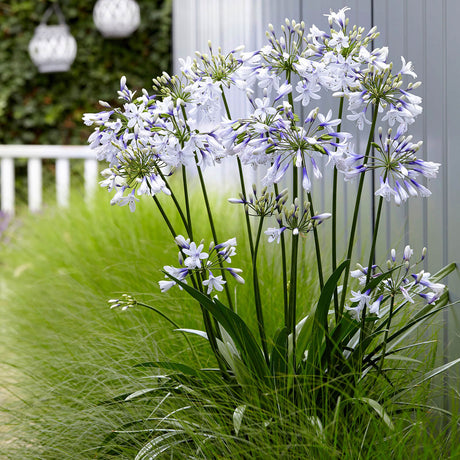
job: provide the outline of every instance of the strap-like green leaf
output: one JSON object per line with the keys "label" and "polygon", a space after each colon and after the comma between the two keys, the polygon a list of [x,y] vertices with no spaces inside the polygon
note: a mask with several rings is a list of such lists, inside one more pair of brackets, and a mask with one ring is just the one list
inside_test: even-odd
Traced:
{"label": "strap-like green leaf", "polygon": [[438,282],[448,275],[456,269],[456,263],[451,263],[443,268],[433,275],[430,279],[435,282]]}
{"label": "strap-like green leaf", "polygon": [[392,397],[396,397],[400,396],[405,393],[440,374],[446,371],[450,368],[460,363],[460,358],[458,358],[434,369],[425,374],[419,379],[414,382],[409,386],[405,388],[395,391],[392,395]]}
{"label": "strap-like green leaf", "polygon": [[280,374],[285,375],[287,374],[288,364],[287,360],[288,342],[288,331],[286,327],[284,327],[277,332],[274,339],[275,342],[271,353],[270,360],[270,371],[271,375],[275,376]]}
{"label": "strap-like green leaf", "polygon": [[[305,356],[305,352],[311,339],[311,335],[314,322],[314,315],[313,314],[305,318],[297,324],[296,329],[296,359],[297,367],[301,366]],[[299,326],[303,322],[300,328]]]}
{"label": "strap-like green leaf", "polygon": [[394,426],[389,416],[380,404],[376,401],[370,398],[360,397],[356,397],[358,398],[352,398],[352,399],[363,402],[369,405],[382,419],[388,427],[392,430],[394,429]]}
{"label": "strap-like green leaf", "polygon": [[157,361],[153,362],[147,362],[138,364],[133,367],[152,367],[164,369],[182,373],[185,375],[196,377],[203,377],[204,373],[201,371],[193,368],[184,364],[180,363],[165,361]]}
{"label": "strap-like green leaf", "polygon": [[234,312],[223,304],[216,298],[212,299],[199,291],[168,275],[175,281],[189,294],[199,302],[201,306],[209,312],[220,324],[227,332],[232,339],[241,355],[241,358],[244,363],[251,371],[257,379],[266,383],[270,383],[269,370],[260,347],[250,329],[238,314]]}
{"label": "strap-like green leaf", "polygon": [[[321,344],[328,332],[328,319],[327,317],[333,294],[336,288],[343,270],[349,265],[349,260],[345,260],[334,272],[327,281],[322,290],[316,308],[313,327],[311,337],[311,341],[308,350],[306,371],[309,375],[318,366],[321,360],[320,352]],[[330,352],[330,347],[326,346],[326,353]]]}
{"label": "strap-like green leaf", "polygon": [[237,407],[236,408],[233,414],[233,424],[236,436],[237,435],[238,435],[240,430],[244,413],[246,409],[246,405],[241,405]]}
{"label": "strap-like green leaf", "polygon": [[[416,316],[406,324],[389,336],[387,340],[387,344],[389,344],[398,338],[403,334],[409,331],[416,326],[447,307],[449,305],[445,304],[437,308],[433,309],[428,312],[422,316]],[[372,359],[383,347],[383,343],[379,343],[373,350],[369,352],[364,361],[366,362]]]}
{"label": "strap-like green leaf", "polygon": [[331,338],[334,343],[339,344],[343,341],[348,341],[347,339],[354,335],[360,327],[360,323],[353,319],[347,314],[344,314],[339,322],[333,330],[331,334]]}

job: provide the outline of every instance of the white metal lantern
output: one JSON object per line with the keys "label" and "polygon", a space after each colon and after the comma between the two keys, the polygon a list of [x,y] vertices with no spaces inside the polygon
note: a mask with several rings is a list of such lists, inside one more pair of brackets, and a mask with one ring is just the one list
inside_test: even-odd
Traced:
{"label": "white metal lantern", "polygon": [[[41,73],[58,72],[63,72],[68,71],[76,56],[77,48],[76,40],[70,33],[65,21],[64,17],[56,2],[47,9],[40,23],[35,30],[34,34],[28,46],[29,53],[33,62]],[[59,20],[59,25],[47,25],[46,23],[54,10]]]}
{"label": "white metal lantern", "polygon": [[93,16],[94,22],[97,28],[105,38],[122,38],[131,35],[138,27],[140,23],[140,11],[139,6],[135,0],[98,0],[93,11]]}

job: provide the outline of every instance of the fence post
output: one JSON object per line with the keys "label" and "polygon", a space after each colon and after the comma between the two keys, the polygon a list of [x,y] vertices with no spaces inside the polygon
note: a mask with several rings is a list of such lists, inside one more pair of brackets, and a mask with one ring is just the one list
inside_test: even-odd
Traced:
{"label": "fence post", "polygon": [[1,210],[6,213],[10,215],[14,215],[15,209],[15,181],[14,158],[1,158]]}
{"label": "fence post", "polygon": [[70,185],[70,163],[69,159],[65,158],[56,158],[56,195],[57,205],[61,207],[67,207],[69,203]]}
{"label": "fence post", "polygon": [[98,169],[98,163],[96,159],[85,159],[84,164],[84,172],[85,194],[85,198],[87,202],[93,198],[95,190],[95,187],[97,183]]}
{"label": "fence post", "polygon": [[41,209],[42,201],[42,162],[41,158],[30,158],[28,161],[28,198],[29,208],[31,212],[36,212]]}

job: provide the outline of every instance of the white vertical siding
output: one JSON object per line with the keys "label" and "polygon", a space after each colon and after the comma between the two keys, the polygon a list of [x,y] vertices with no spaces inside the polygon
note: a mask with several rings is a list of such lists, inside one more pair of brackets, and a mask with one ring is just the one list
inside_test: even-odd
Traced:
{"label": "white vertical siding", "polygon": [[[458,25],[458,19],[460,15],[460,3],[456,0],[447,0],[445,4],[443,13],[445,22],[443,27],[445,50],[445,71],[446,79],[445,86],[446,128],[445,132],[446,138],[446,163],[443,194],[445,203],[446,229],[442,239],[444,246],[443,250],[444,260],[460,262],[460,132],[459,128],[460,110],[460,53],[459,49],[460,37],[460,31]],[[449,329],[448,342],[449,356],[451,360],[460,353],[460,314],[451,313],[448,322]],[[460,269],[450,277],[450,283],[455,299],[460,299]]]}
{"label": "white vertical siding", "polygon": [[[276,28],[286,17],[306,21],[307,29],[313,22],[321,28],[326,28],[324,13],[347,6],[353,8],[348,14],[351,23],[368,28],[376,24],[381,34],[375,46],[388,46],[396,69],[401,65],[400,55],[412,61],[422,85],[416,92],[423,97],[424,112],[410,128],[414,141],[423,140],[424,145],[419,153],[426,160],[442,163],[441,173],[436,180],[432,180],[427,184],[433,193],[429,199],[411,199],[409,203],[396,210],[394,204],[385,204],[377,257],[383,259],[391,247],[411,244],[417,253],[425,246],[429,247],[428,260],[430,270],[435,271],[450,262],[460,260],[460,181],[458,177],[460,172],[460,130],[458,126],[460,111],[460,52],[458,46],[460,42],[460,29],[456,22],[460,16],[460,0],[330,0],[326,2],[319,0],[191,0],[175,0],[173,13],[174,39],[174,59],[190,55],[197,49],[204,50],[209,37],[216,46],[220,42],[225,51],[244,42],[248,51],[264,43],[266,26],[270,21]],[[444,344],[448,346],[451,359],[459,353],[460,345],[458,316],[451,313],[444,315]],[[342,202],[339,207],[344,223],[344,234],[349,224],[357,184],[340,185]],[[367,243],[370,238],[369,212],[372,208],[370,180],[366,186],[364,209],[360,217],[360,242]],[[460,297],[459,270],[449,277],[449,284],[454,300]],[[330,188],[328,178],[321,184],[314,185],[323,192],[317,205],[318,210],[327,199]],[[358,133],[355,148],[362,151],[366,142]],[[349,124],[344,123],[344,130],[352,130]]]}
{"label": "white vertical siding", "polygon": [[[460,214],[459,210],[460,184],[458,177],[460,172],[459,137],[458,127],[460,95],[458,84],[460,77],[460,53],[458,47],[460,32],[455,22],[460,12],[460,2],[453,0],[381,0],[373,2],[375,23],[381,32],[378,45],[388,44],[391,58],[398,69],[401,55],[412,61],[419,80],[423,82],[417,93],[423,97],[424,112],[409,129],[415,140],[423,140],[424,144],[419,155],[427,160],[442,163],[441,169],[437,179],[429,181],[427,185],[433,194],[427,199],[410,200],[409,204],[386,216],[386,248],[398,241],[411,244],[417,252],[424,246],[428,247],[427,265],[433,271],[453,261],[460,262]],[[452,309],[445,312],[443,319],[444,325],[443,346],[446,360],[458,357],[460,348],[459,325],[459,315]],[[459,270],[448,279],[453,300],[460,297]]]}

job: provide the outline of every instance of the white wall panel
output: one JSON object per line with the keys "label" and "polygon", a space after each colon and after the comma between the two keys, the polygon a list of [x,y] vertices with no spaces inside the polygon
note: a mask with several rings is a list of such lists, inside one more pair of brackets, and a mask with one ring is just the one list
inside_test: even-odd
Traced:
{"label": "white wall panel", "polygon": [[[410,128],[414,141],[423,140],[424,144],[419,153],[422,158],[443,164],[438,178],[425,183],[433,193],[429,199],[413,199],[398,209],[392,204],[385,204],[378,248],[378,260],[384,260],[390,249],[410,243],[418,254],[424,245],[429,248],[427,261],[431,270],[435,271],[451,261],[460,261],[460,182],[458,178],[460,171],[460,132],[458,125],[460,110],[460,53],[459,49],[460,33],[457,22],[460,15],[460,0],[330,0],[326,2],[319,0],[191,0],[174,0],[174,50],[175,58],[193,53],[195,49],[206,45],[206,38],[210,38],[216,45],[220,39],[224,49],[244,43],[251,50],[264,44],[266,26],[270,21],[277,29],[286,17],[305,21],[307,29],[314,23],[323,29],[327,28],[327,21],[323,14],[347,6],[352,8],[349,13],[350,25],[357,24],[369,29],[372,23],[377,26],[381,34],[375,46],[388,46],[396,71],[401,67],[401,56],[413,62],[418,78],[423,84],[415,93],[423,97],[424,112]],[[354,253],[358,255],[371,238],[369,217],[372,207],[370,180],[365,187],[365,200],[359,223],[360,241]],[[344,224],[343,233],[345,239],[353,210],[356,184],[340,184],[341,203],[338,208]],[[459,323],[453,314],[444,317],[445,327],[444,343],[449,345],[450,357],[458,356],[460,348]],[[330,196],[330,173],[324,182],[313,185],[322,195],[314,205],[322,211]],[[460,297],[460,280],[458,272],[448,278],[454,300]],[[356,132],[356,150],[364,151],[366,140]],[[354,130],[345,120],[343,130]],[[326,106],[337,101],[321,101]]]}
{"label": "white wall panel", "polygon": [[[460,32],[457,21],[460,16],[460,3],[456,0],[447,0],[443,11],[445,24],[444,31],[446,78],[445,86],[446,126],[446,168],[444,198],[446,205],[445,210],[447,235],[444,231],[442,242],[444,246],[443,253],[444,260],[460,262],[460,182],[459,178],[460,172],[460,133],[458,124],[460,112],[460,52],[458,46],[460,42]],[[460,315],[457,308],[457,314],[453,311],[444,317],[448,328],[447,344],[448,348],[448,358],[453,359],[460,355]],[[454,299],[460,299],[460,272],[457,268],[457,272],[449,277],[449,283]],[[460,371],[457,367],[457,376],[460,376]]]}

